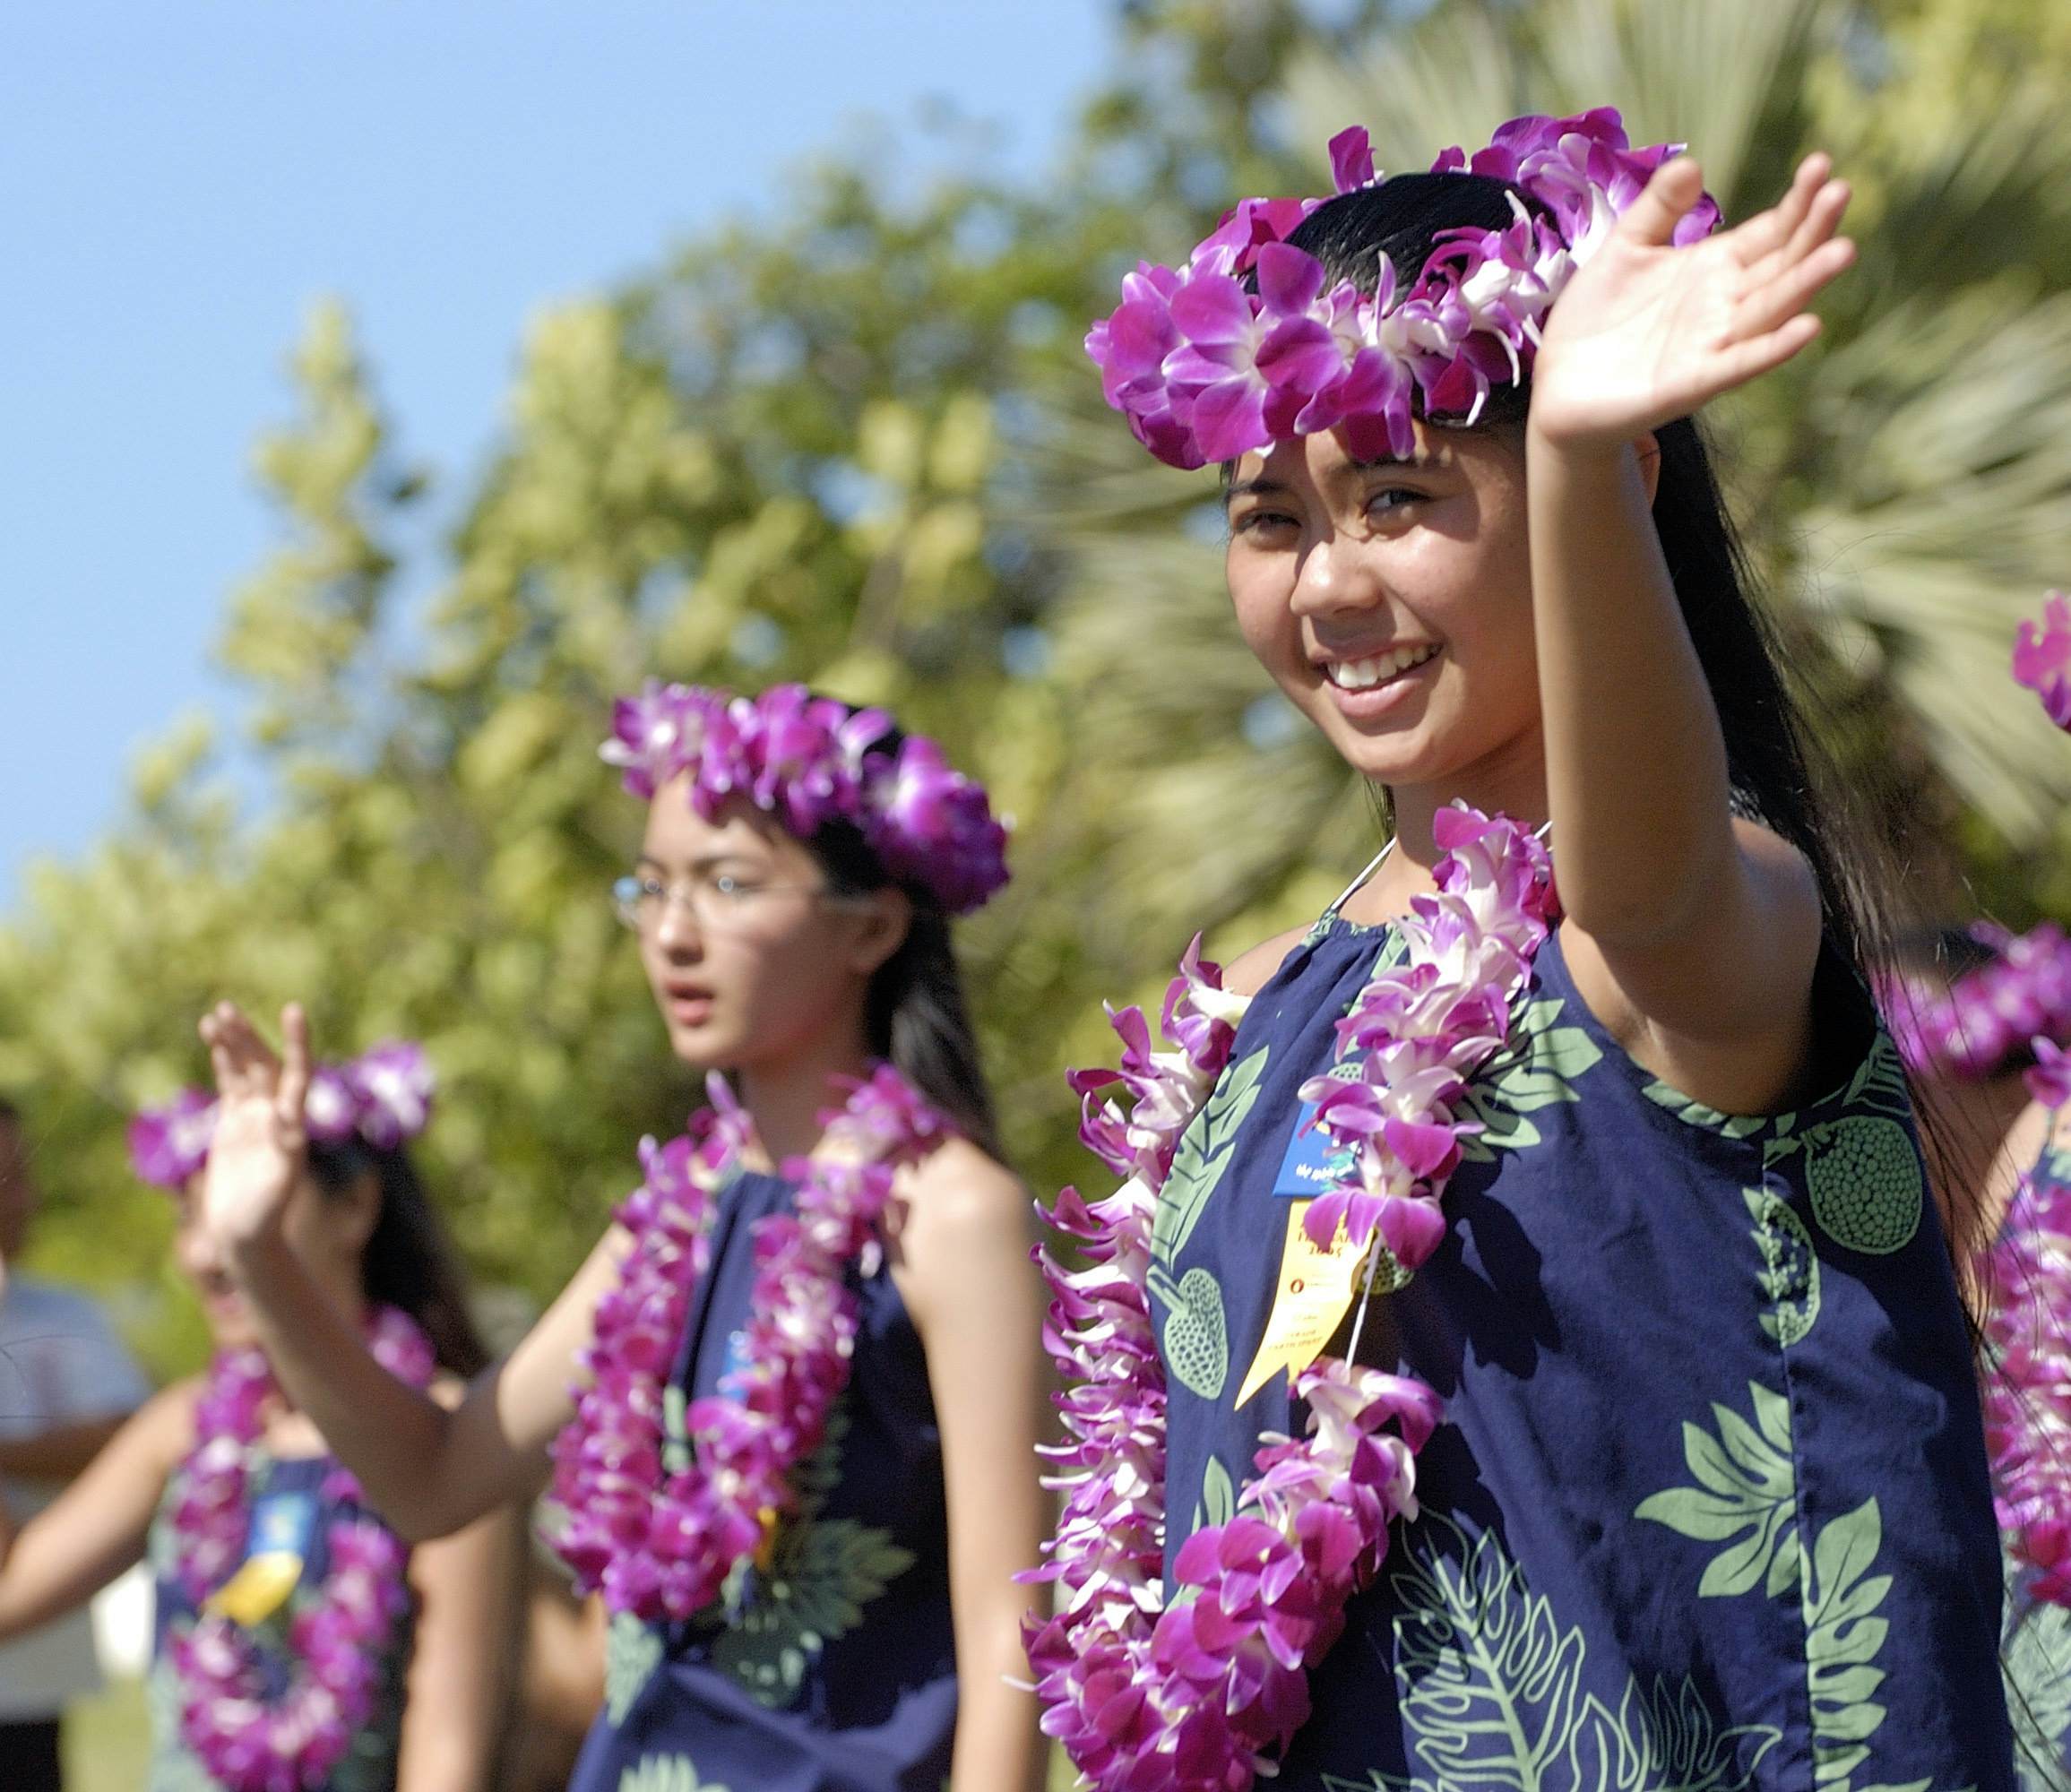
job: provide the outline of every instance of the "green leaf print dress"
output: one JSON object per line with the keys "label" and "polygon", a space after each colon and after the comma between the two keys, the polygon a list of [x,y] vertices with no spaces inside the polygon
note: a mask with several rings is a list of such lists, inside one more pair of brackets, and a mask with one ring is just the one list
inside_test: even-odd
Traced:
{"label": "green leaf print dress", "polygon": [[[1273,1783],[1278,1792],[2008,1792],[2015,1782],[1998,1662],[2002,1581],[1972,1358],[1949,1261],[1925,1184],[1900,1064],[1853,976],[1830,954],[1814,990],[1822,1038],[1839,1041],[1836,1087],[1797,1114],[1752,1119],[1717,1114],[1649,1077],[1596,1021],[1569,980],[1558,931],[1542,950],[1504,1049],[1479,1074],[1466,1105],[1480,1127],[1445,1198],[1449,1230],[1436,1256],[1368,1316],[1361,1357],[1421,1378],[1445,1400],[1444,1422],[1419,1460],[1419,1521],[1396,1529],[1388,1559],[1310,1682],[1314,1710]],[[1253,1001],[1222,1081],[1183,1142],[1157,1224],[1152,1284],[1169,1384],[1168,1564],[1192,1529],[1228,1514],[1264,1434],[1300,1429],[1282,1373],[1235,1405],[1271,1305],[1287,1208],[1329,1172],[1297,1090],[1331,1064],[1336,1022],[1395,937],[1327,917]]]}

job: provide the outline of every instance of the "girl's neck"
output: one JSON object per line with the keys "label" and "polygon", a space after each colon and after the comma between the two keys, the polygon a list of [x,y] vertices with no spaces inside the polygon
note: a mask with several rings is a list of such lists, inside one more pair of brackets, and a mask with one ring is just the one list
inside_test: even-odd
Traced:
{"label": "girl's neck", "polygon": [[1345,906],[1349,918],[1364,922],[1390,919],[1406,911],[1411,897],[1431,888],[1431,870],[1442,854],[1435,840],[1435,819],[1439,811],[1463,801],[1486,814],[1501,814],[1533,829],[1548,821],[1547,777],[1540,738],[1536,729],[1486,758],[1439,781],[1389,787],[1388,795],[1393,814],[1394,849],[1372,879]]}
{"label": "girl's neck", "polygon": [[824,1131],[821,1116],[843,1105],[847,1092],[840,1079],[866,1076],[873,1063],[857,1028],[852,1034],[845,1030],[814,1041],[807,1049],[779,1061],[738,1066],[735,1074],[738,1097],[754,1124],[755,1135],[746,1150],[750,1167],[769,1170],[790,1158],[810,1155]]}

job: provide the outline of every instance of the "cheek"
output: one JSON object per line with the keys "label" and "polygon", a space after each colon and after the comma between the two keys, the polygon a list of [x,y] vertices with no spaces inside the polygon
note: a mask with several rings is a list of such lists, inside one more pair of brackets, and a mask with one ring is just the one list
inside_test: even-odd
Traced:
{"label": "cheek", "polygon": [[1271,558],[1233,549],[1225,557],[1226,583],[1239,633],[1253,654],[1272,670],[1299,656],[1299,625],[1291,606],[1291,574]]}

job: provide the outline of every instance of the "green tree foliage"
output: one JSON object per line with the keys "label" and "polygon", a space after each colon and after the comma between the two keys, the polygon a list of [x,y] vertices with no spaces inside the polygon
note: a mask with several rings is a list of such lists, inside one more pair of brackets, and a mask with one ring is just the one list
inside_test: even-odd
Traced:
{"label": "green tree foliage", "polygon": [[[1235,192],[1316,190],[1328,133],[1362,117],[1391,167],[1411,166],[1515,110],[1623,99],[1639,131],[1696,140],[1730,208],[1772,189],[1801,145],[1830,142],[1862,184],[1866,263],[1834,311],[1831,345],[1724,418],[1778,609],[1859,760],[1895,736],[2012,908],[2031,886],[2071,901],[2071,851],[2053,835],[2071,758],[2000,682],[2011,619],[2058,575],[2071,351],[2063,212],[2071,151],[2051,91],[2071,47],[2041,1],[1687,0],[1688,4],[1146,0],[1118,9],[1126,56],[1051,179],[1024,189],[970,175],[920,188],[882,138],[853,142],[804,174],[781,216],[699,239],[620,289],[551,307],[529,334],[494,457],[449,489],[410,463],[340,310],[319,311],[294,359],[295,413],[257,456],[280,517],[280,547],[230,600],[220,654],[251,698],[235,753],[196,720],[144,754],[125,818],[81,862],[40,867],[0,943],[0,1081],[32,1107],[54,1202],[44,1261],[95,1279],[150,1282],[161,1273],[167,1213],[124,1169],[123,1116],[203,1070],[191,1024],[210,997],[310,1004],[321,1048],[347,1051],[392,1031],[424,1038],[444,1082],[425,1160],[482,1273],[546,1295],[571,1270],[630,1176],[634,1138],[675,1124],[692,1098],[603,897],[641,820],[594,754],[611,695],[652,674],[751,685],[798,676],[846,699],[889,702],[982,773],[1017,821],[1017,884],[962,934],[1014,1152],[1040,1187],[1082,1172],[1058,1067],[1104,1051],[1101,995],[1148,997],[1195,927],[1225,952],[1315,910],[1377,838],[1372,802],[1270,691],[1228,624],[1212,478],[1155,467],[1103,409],[1078,340],[1136,254],[1178,255]],[[163,1361],[196,1347],[185,1319],[154,1334]]]}

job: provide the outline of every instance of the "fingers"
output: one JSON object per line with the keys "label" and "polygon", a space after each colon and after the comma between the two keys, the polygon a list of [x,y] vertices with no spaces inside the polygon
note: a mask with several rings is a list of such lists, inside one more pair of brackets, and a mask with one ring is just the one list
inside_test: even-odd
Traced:
{"label": "fingers", "polygon": [[226,1000],[203,1017],[199,1030],[210,1051],[211,1067],[220,1094],[226,1098],[271,1093],[277,1080],[278,1064],[274,1054],[241,1008]]}
{"label": "fingers", "polygon": [[1800,313],[1822,289],[1854,263],[1856,247],[1850,238],[1838,237],[1820,245],[1799,262],[1783,266],[1771,280],[1744,294],[1734,317],[1734,335],[1744,340],[1765,336]]}
{"label": "fingers", "polygon": [[1618,228],[1636,243],[1654,246],[1668,246],[1678,224],[1703,196],[1703,172],[1692,157],[1678,156],[1660,167],[1619,220]]}
{"label": "fingers", "polygon": [[1832,161],[1823,151],[1808,155],[1799,166],[1784,195],[1775,205],[1748,220],[1727,235],[1743,264],[1753,265],[1786,246],[1804,225],[1828,181]]}
{"label": "fingers", "polygon": [[300,1004],[291,1003],[282,1009],[283,1054],[275,1102],[283,1123],[299,1133],[311,1073],[311,1061],[306,1015]]}
{"label": "fingers", "polygon": [[1820,332],[1822,323],[1816,314],[1799,312],[1766,333],[1739,341],[1718,357],[1719,391],[1725,391],[1751,381],[1783,364],[1813,341]]}

